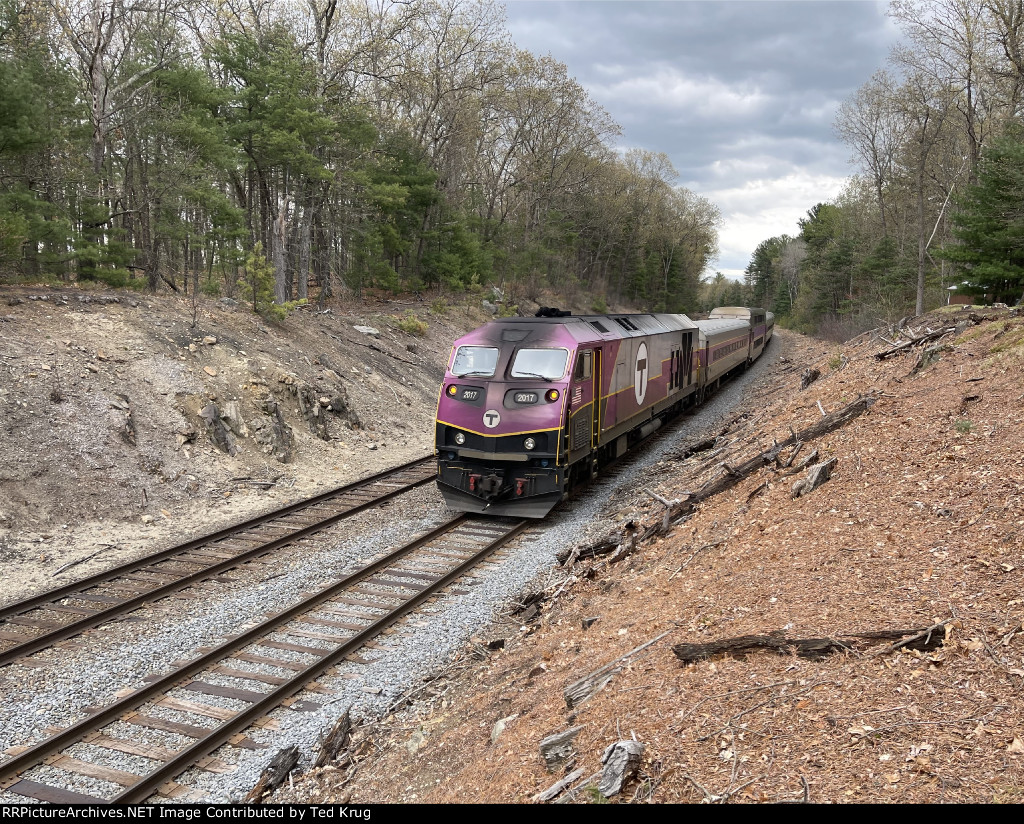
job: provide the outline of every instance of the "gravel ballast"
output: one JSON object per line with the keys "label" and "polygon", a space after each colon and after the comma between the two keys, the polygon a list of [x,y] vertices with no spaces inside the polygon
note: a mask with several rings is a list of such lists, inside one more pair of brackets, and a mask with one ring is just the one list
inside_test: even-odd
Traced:
{"label": "gravel ballast", "polygon": [[[46,727],[65,727],[83,718],[87,708],[110,702],[118,691],[140,686],[145,675],[168,670],[170,662],[196,657],[198,647],[211,646],[282,609],[451,516],[434,487],[428,486],[399,497],[389,505],[343,523],[276,558],[257,574],[241,576],[231,584],[209,582],[201,586],[201,597],[162,602],[135,615],[154,619],[152,624],[130,619],[109,625],[61,649],[42,652],[33,658],[45,666],[10,665],[0,675],[0,750],[41,741]],[[770,353],[711,397],[698,413],[678,423],[610,476],[610,480],[578,495],[570,506],[557,508],[543,523],[543,530],[512,543],[499,554],[500,561],[474,571],[472,584],[456,588],[465,593],[432,602],[401,623],[400,635],[379,638],[376,647],[359,652],[370,663],[344,663],[319,681],[332,694],[300,693],[297,698],[320,705],[315,712],[279,708],[271,716],[278,724],[248,729],[246,736],[268,748],[220,750],[216,757],[237,767],[234,772],[221,774],[192,769],[177,779],[194,790],[185,801],[240,802],[277,750],[296,744],[302,754],[299,769],[307,769],[323,738],[346,708],[357,718],[370,719],[385,716],[408,691],[439,671],[532,581],[552,570],[557,552],[587,539],[598,526],[610,492],[641,493],[647,470],[672,451],[711,430],[736,405],[746,387],[761,374],[773,358]],[[77,792],[110,791],[108,783],[40,766],[32,777]],[[112,734],[167,747],[185,747],[190,739],[117,723]],[[105,749],[102,765],[137,773],[141,759]],[[223,675],[202,680],[251,689],[271,688]],[[231,666],[272,675],[288,675],[284,670],[236,661]],[[194,696],[207,704],[238,709],[239,701]],[[166,717],[201,726],[197,718],[167,709]],[[300,654],[273,649],[272,655],[281,660],[309,660]],[[0,803],[25,803],[24,797],[0,790]]]}

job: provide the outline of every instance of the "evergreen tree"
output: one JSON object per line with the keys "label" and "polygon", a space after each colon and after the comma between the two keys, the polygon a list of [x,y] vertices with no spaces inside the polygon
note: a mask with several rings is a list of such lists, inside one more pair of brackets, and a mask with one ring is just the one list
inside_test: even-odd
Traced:
{"label": "evergreen tree", "polygon": [[954,235],[960,243],[946,245],[940,254],[953,262],[968,281],[971,291],[989,295],[996,301],[1015,303],[1021,299],[1024,288],[1024,130],[1015,126],[1004,136],[993,141],[984,152],[979,167],[977,184],[968,187],[958,202],[958,210],[953,214]]}

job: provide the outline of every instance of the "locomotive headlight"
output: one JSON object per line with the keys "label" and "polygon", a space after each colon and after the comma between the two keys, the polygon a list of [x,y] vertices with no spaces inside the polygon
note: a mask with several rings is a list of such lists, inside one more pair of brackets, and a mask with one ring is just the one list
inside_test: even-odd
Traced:
{"label": "locomotive headlight", "polygon": [[555,402],[560,396],[560,392],[556,389],[550,389],[545,395],[546,400],[550,402]]}
{"label": "locomotive headlight", "polygon": [[534,449],[536,445],[535,438],[529,437],[524,440],[524,448],[529,451]]}
{"label": "locomotive headlight", "polygon": [[454,397],[457,393],[458,389],[457,385],[453,384],[449,385],[446,391],[449,396]]}
{"label": "locomotive headlight", "polygon": [[466,439],[465,433],[461,432],[455,432],[454,438],[455,442],[459,445],[463,445],[465,443]]}

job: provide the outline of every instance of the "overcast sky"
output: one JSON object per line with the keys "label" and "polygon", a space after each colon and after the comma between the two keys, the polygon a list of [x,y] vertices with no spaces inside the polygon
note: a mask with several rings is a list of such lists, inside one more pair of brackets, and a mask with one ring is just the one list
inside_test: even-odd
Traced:
{"label": "overcast sky", "polygon": [[833,135],[832,124],[839,104],[883,66],[899,32],[886,15],[887,2],[821,0],[506,0],[509,30],[518,47],[557,58],[622,127],[619,149],[638,147],[667,154],[680,174],[677,182],[716,204],[723,214],[719,259],[712,267],[732,277],[740,277],[758,243],[775,235],[798,233],[797,220],[817,203],[834,197],[852,171],[849,149]]}

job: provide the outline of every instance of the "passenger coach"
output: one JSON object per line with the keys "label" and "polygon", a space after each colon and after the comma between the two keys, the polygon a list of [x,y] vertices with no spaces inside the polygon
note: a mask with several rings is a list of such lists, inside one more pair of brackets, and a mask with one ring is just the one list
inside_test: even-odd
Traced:
{"label": "passenger coach", "polygon": [[[656,430],[668,418],[731,372],[755,359],[751,319],[725,316],[695,323],[681,314],[573,316],[554,310],[542,310],[538,317],[497,319],[455,341],[438,400],[435,447],[438,460],[438,485],[448,505],[456,510],[542,518],[576,482],[595,476],[601,468]],[[758,355],[766,340],[761,334]]]}

